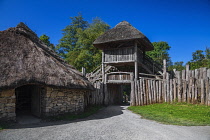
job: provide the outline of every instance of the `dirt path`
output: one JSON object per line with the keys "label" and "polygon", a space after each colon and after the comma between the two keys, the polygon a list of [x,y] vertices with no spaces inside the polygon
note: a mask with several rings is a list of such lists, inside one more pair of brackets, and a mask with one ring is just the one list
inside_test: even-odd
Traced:
{"label": "dirt path", "polygon": [[11,129],[0,132],[0,140],[129,140],[127,139],[134,140],[179,140],[177,139],[186,140],[210,140],[210,126],[189,127],[183,126],[164,125],[153,121],[142,119],[138,115],[134,114],[127,110],[125,106],[110,106],[91,116],[84,120],[79,120],[72,122],[43,123],[31,125],[25,125],[17,126],[18,128]]}

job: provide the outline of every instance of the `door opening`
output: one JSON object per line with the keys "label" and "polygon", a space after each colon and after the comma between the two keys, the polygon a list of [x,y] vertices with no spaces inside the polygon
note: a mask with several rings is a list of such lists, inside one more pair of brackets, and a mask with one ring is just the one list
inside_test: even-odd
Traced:
{"label": "door opening", "polygon": [[30,115],[28,114],[34,115],[38,117],[40,117],[41,113],[40,112],[40,87],[36,85],[26,85],[19,87],[15,89],[16,99],[16,115]]}

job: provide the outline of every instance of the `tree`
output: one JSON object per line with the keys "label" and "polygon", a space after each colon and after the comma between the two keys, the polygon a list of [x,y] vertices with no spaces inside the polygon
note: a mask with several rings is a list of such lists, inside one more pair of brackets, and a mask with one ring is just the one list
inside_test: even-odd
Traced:
{"label": "tree", "polygon": [[84,30],[80,29],[77,30],[77,32],[76,36],[78,40],[77,39],[76,45],[75,45],[73,50],[69,51],[66,56],[66,58],[67,62],[71,64],[77,68],[79,70],[81,70],[82,67],[85,67],[87,72],[91,72],[92,71],[98,66],[101,64],[101,50],[100,50],[93,46],[93,43],[97,37],[101,35],[107,30],[111,27],[100,19],[99,18],[95,18],[91,24]]}
{"label": "tree", "polygon": [[174,69],[176,69],[178,71],[184,70],[185,68],[185,66],[183,66],[184,62],[182,61],[177,61],[179,62],[174,62],[174,64],[168,67],[168,70],[171,71]]}
{"label": "tree", "polygon": [[201,67],[205,67],[205,58],[204,51],[200,50],[196,50],[196,51],[192,53],[192,60],[187,63],[188,64],[190,65],[190,69],[193,69],[191,70],[196,69]]}
{"label": "tree", "polygon": [[62,30],[63,32],[63,37],[61,38],[57,47],[60,55],[61,56],[64,58],[67,58],[66,54],[70,52],[71,51],[73,51],[75,47],[78,40],[77,32],[80,30],[85,30],[87,28],[88,24],[88,22],[84,20],[81,14],[79,12],[78,16],[72,17],[70,17],[71,21],[70,25],[66,26],[66,28]]}
{"label": "tree", "polygon": [[45,34],[44,34],[39,37],[41,41],[43,41],[45,44],[46,45],[50,48],[56,52],[56,46],[55,48],[54,44],[50,43],[49,39],[51,38]]}
{"label": "tree", "polygon": [[164,59],[166,59],[167,63],[167,66],[170,66],[171,64],[171,59],[170,59],[168,51],[169,51],[171,47],[169,46],[167,42],[161,41],[159,42],[154,42],[152,43],[154,47],[154,50],[153,51],[149,51],[145,53],[150,56],[152,59],[161,64],[162,64]]}

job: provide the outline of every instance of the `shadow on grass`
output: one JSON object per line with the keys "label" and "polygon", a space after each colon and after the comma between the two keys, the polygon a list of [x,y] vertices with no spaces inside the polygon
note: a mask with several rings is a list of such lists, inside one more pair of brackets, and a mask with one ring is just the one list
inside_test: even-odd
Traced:
{"label": "shadow on grass", "polygon": [[50,118],[48,118],[48,120],[45,119],[38,123],[34,124],[22,124],[14,123],[7,129],[13,129],[30,128],[45,127],[50,126],[66,124],[85,121],[91,120],[95,120],[109,118],[115,116],[117,116],[123,114],[123,111],[122,111],[124,107],[122,106],[109,106],[107,107],[103,107],[98,110],[91,112],[93,111],[87,112],[89,113],[85,112],[84,114],[80,114],[79,116],[75,115],[69,117],[68,115],[59,116]]}

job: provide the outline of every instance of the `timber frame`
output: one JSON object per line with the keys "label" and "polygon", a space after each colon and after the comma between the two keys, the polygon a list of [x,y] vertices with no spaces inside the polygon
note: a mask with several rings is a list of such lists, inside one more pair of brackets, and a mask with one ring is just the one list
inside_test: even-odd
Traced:
{"label": "timber frame", "polygon": [[[103,104],[109,105],[112,99],[109,87],[109,85],[120,85],[115,88],[121,88],[120,84],[121,85],[126,84],[131,84],[131,105],[134,105],[134,96],[137,89],[137,82],[142,74],[147,77],[151,77],[151,75],[155,75],[155,78],[159,79],[163,79],[163,72],[162,65],[154,61],[150,57],[146,55],[146,51],[153,50],[153,46],[150,42],[146,36],[145,36],[138,30],[125,21],[123,21],[113,28],[109,30],[95,40],[93,44],[96,47],[102,50],[102,62],[100,67],[93,72],[87,75],[87,78],[93,83],[99,81],[101,82],[101,90],[103,94]],[[119,92],[122,90],[118,90]]]}

